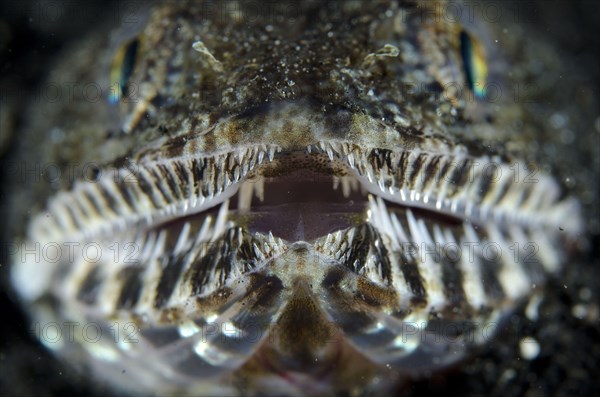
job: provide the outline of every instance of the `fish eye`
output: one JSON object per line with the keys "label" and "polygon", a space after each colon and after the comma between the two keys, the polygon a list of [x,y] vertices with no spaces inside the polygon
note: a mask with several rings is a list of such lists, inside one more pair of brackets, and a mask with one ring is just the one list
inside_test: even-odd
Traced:
{"label": "fish eye", "polygon": [[475,38],[464,30],[460,32],[460,48],[467,85],[477,98],[482,98],[485,94],[485,88],[488,71],[487,66],[485,52],[483,46],[480,41]]}
{"label": "fish eye", "polygon": [[129,79],[134,69],[136,59],[140,40],[136,37],[120,46],[113,59],[110,72],[110,92],[108,100],[110,104],[117,104],[121,98],[126,98],[129,92]]}

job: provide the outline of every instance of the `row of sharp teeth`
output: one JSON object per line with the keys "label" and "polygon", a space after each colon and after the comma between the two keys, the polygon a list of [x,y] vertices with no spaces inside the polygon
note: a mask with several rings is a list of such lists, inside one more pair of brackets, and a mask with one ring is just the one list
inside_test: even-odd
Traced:
{"label": "row of sharp teeth", "polygon": [[[528,291],[531,280],[524,272],[521,263],[511,261],[512,243],[517,242],[522,245],[530,240],[539,244],[539,259],[548,272],[555,272],[561,259],[549,239],[536,235],[526,235],[524,230],[515,227],[510,230],[510,238],[493,224],[479,230],[467,223],[455,228],[437,225],[427,225],[422,218],[415,216],[409,208],[401,221],[399,215],[387,209],[382,199],[369,196],[368,222],[379,231],[380,236],[374,236],[375,240],[369,242],[372,251],[383,244],[393,253],[402,252],[403,244],[415,244],[419,248],[427,246],[426,250],[434,250],[439,245],[450,244],[457,247],[463,247],[464,243],[475,244],[475,256],[486,257],[480,246],[488,241],[500,245],[507,260],[503,260],[499,275],[503,286],[509,297],[515,299]],[[227,200],[221,206],[216,217],[207,215],[202,223],[191,224],[188,220],[179,230],[174,244],[166,244],[170,231],[163,229],[138,236],[137,245],[141,248],[133,263],[147,263],[147,273],[144,277],[148,282],[150,293],[154,288],[162,267],[172,259],[190,265],[197,258],[204,257],[211,246],[205,243],[218,244],[221,238],[228,239],[230,252],[218,252],[228,258],[230,279],[241,277],[247,270],[234,252],[242,245],[242,230],[228,221],[229,204]],[[359,229],[353,226],[345,230],[340,230],[318,239],[314,244],[317,250],[342,262],[348,261],[351,249],[362,249],[362,235],[357,234]],[[446,302],[442,289],[442,279],[437,265],[427,262],[431,255],[426,255],[424,262],[418,264],[420,273],[426,283],[430,307],[440,309]],[[269,232],[268,235],[254,234],[252,249],[254,256],[262,263],[271,258],[283,254],[289,245]],[[478,276],[481,264],[477,261],[466,261],[466,253],[462,262],[469,301],[475,307],[486,304],[487,300]],[[108,312],[114,309],[114,301],[120,287],[117,276],[123,268],[132,264],[109,261],[102,269],[110,274],[107,278],[114,281],[114,286],[110,286],[99,301],[103,311]],[[382,271],[380,259],[375,252],[368,255],[364,264],[346,264],[360,269],[359,274],[380,285],[385,285],[390,281]],[[225,282],[219,277],[223,269],[215,267],[202,290],[202,295],[216,291]],[[74,297],[83,279],[84,271],[79,277],[72,277],[70,294]],[[173,305],[191,295],[190,290],[184,288],[170,300]],[[408,285],[399,284],[398,270],[393,270],[396,274],[390,280],[398,291],[408,291]],[[89,266],[78,265],[72,267],[77,270],[89,270]]]}
{"label": "row of sharp teeth", "polygon": [[[336,157],[345,161],[348,166],[354,171],[366,178],[370,184],[376,183],[382,193],[391,195],[395,195],[399,190],[402,194],[404,191],[396,188],[396,183],[394,175],[395,169],[388,168],[388,160],[391,167],[396,167],[395,158],[389,157],[386,162],[386,155],[383,151],[377,154],[381,163],[381,167],[377,170],[369,160],[368,155],[374,153],[360,148],[359,146],[345,142],[328,141],[326,142],[322,141],[314,145],[309,145],[306,149],[308,153],[326,153],[332,162]],[[360,190],[363,194],[367,193],[365,187],[355,178],[349,177],[346,181],[340,180],[342,183],[342,190],[345,197],[349,197],[350,192],[356,191]],[[334,190],[338,182],[334,179]],[[351,186],[346,186],[348,181]]]}
{"label": "row of sharp teeth", "polygon": [[[276,154],[282,150],[280,146],[262,144],[241,149],[233,153],[218,154],[209,159],[211,166],[210,172],[206,172],[202,181],[196,182],[193,173],[196,166],[192,160],[184,159],[178,160],[156,161],[137,166],[134,170],[137,174],[129,169],[120,169],[113,172],[103,172],[97,183],[77,182],[72,191],[59,193],[49,202],[49,215],[37,217],[32,224],[30,234],[35,241],[44,241],[66,235],[70,238],[87,240],[100,235],[108,235],[120,230],[125,230],[138,224],[150,225],[165,220],[187,215],[204,210],[214,205],[220,195],[229,187],[240,182],[257,166],[267,160],[273,161]],[[253,194],[263,201],[264,197],[264,179],[259,177],[250,181],[243,181],[240,190],[238,205],[241,211],[247,211],[250,207]],[[349,144],[322,142],[315,146],[315,150],[323,150],[332,160],[334,155],[346,154],[351,165],[358,152],[352,153]],[[349,178],[334,179],[334,188],[341,182],[343,194],[348,197],[350,192],[357,190],[357,181]],[[138,188],[142,181],[151,185],[156,197],[148,197]],[[122,197],[126,194],[138,198],[133,207]],[[175,167],[186,172],[182,182],[176,174]],[[169,178],[178,188],[173,190],[168,182]],[[194,187],[195,183],[202,183],[196,192]],[[157,207],[152,200],[162,200]],[[306,150],[311,154],[313,146],[308,146]]]}
{"label": "row of sharp teeth", "polygon": [[360,192],[361,194],[366,196],[367,192],[365,188],[358,180],[358,179],[353,176],[343,176],[339,177],[337,176],[333,176],[333,189],[337,191],[337,190],[341,184],[343,196],[346,198],[348,198],[352,192]]}
{"label": "row of sharp teeth", "polygon": [[[235,192],[230,192],[228,196],[221,196],[229,187],[241,181],[258,165],[267,160],[272,161],[281,148],[276,145],[260,145],[239,150],[234,153],[225,153],[202,159],[186,158],[141,163],[132,170],[127,168],[102,172],[99,180],[95,182],[77,181],[71,191],[59,193],[50,200],[47,212],[35,218],[30,227],[30,238],[35,241],[52,241],[59,239],[87,240],[99,236],[107,235],[139,225],[150,225],[178,217],[200,212],[220,203]],[[149,186],[150,193],[141,189],[141,185]],[[201,172],[202,179],[198,179]]]}
{"label": "row of sharp teeth", "polygon": [[[505,229],[492,223],[480,227],[464,222],[458,225],[428,224],[426,218],[419,216],[409,209],[398,212],[388,210],[383,200],[369,195],[368,221],[378,232],[380,236],[373,236],[374,240],[367,242],[373,252],[366,256],[359,273],[377,284],[386,285],[386,278],[382,270],[383,258],[378,258],[374,247],[386,245],[392,274],[389,282],[401,297],[411,296],[413,292],[400,268],[404,262],[415,263],[427,297],[427,310],[439,310],[450,303],[444,284],[451,281],[444,280],[443,267],[449,265],[443,261],[444,255],[459,260],[457,265],[462,275],[462,285],[467,302],[474,308],[480,308],[492,304],[494,297],[487,292],[483,273],[494,272],[507,299],[517,300],[529,293],[532,287],[544,282],[545,274],[558,271],[564,258],[555,238],[537,230],[528,231],[515,224]],[[358,227],[352,227],[345,230],[339,230],[315,241],[315,248],[321,252],[343,262],[347,261],[352,250],[364,249],[363,236],[358,234]],[[539,269],[532,270],[539,264]]]}
{"label": "row of sharp teeth", "polygon": [[[416,249],[421,250],[420,258],[426,262],[433,257],[427,253],[435,252],[442,257],[444,253],[458,257],[470,273],[477,274],[483,270],[474,266],[491,266],[473,259],[471,254],[478,258],[496,258],[502,262],[498,270],[486,269],[490,271],[496,271],[506,294],[513,299],[528,293],[532,283],[541,282],[530,278],[539,276],[528,275],[523,266],[539,261],[545,273],[554,273],[559,270],[564,257],[559,245],[554,237],[538,230],[527,231],[517,224],[504,227],[493,223],[489,223],[479,227],[465,221],[460,226],[452,227],[437,223],[429,226],[422,217],[415,216],[410,209],[406,210],[405,219],[401,222],[398,214],[388,210],[382,199],[369,196],[368,220],[382,233],[387,236],[392,251],[399,252]],[[478,294],[473,293],[470,298],[479,303],[486,299],[481,298],[481,286],[473,287],[469,290],[480,290]],[[469,275],[473,284],[482,278]],[[424,270],[432,267],[426,264]],[[456,250],[454,253],[445,250]]]}
{"label": "row of sharp teeth", "polygon": [[510,164],[499,159],[486,156],[480,157],[471,157],[458,147],[452,152],[443,154],[423,152],[416,150],[393,152],[379,149],[365,150],[356,145],[343,142],[328,141],[309,146],[307,152],[327,153],[331,161],[337,157],[347,163],[359,179],[365,179],[365,186],[370,192],[404,205],[424,208],[482,222],[490,221],[507,224],[518,223],[529,227],[550,226],[556,230],[559,226],[570,234],[579,233],[582,228],[578,202],[573,198],[561,199],[560,187],[552,177],[522,162]]}
{"label": "row of sharp teeth", "polygon": [[[174,229],[167,227],[149,231],[145,233],[138,232],[134,235],[109,238],[98,242],[102,256],[90,262],[77,252],[74,257],[79,260],[70,264],[71,272],[65,282],[56,284],[57,288],[55,292],[62,300],[75,302],[87,276],[93,268],[100,266],[102,277],[101,292],[96,304],[91,310],[99,310],[106,315],[116,310],[116,300],[121,290],[132,287],[123,284],[122,274],[126,268],[137,269],[143,263],[140,278],[143,282],[142,297],[136,305],[136,310],[147,313],[154,312],[154,295],[165,268],[179,262],[184,266],[178,279],[171,281],[175,292],[165,306],[175,305],[195,294],[206,295],[215,291],[225,283],[243,275],[248,261],[258,261],[258,266],[273,257],[281,255],[287,247],[286,242],[270,233],[266,235],[258,233],[248,234],[228,220],[229,212],[229,199],[220,206],[217,216],[208,215],[201,221],[186,221],[181,227]],[[203,265],[199,262],[211,250],[215,260],[211,265],[215,268],[207,269],[210,275],[202,286],[201,290],[194,293],[184,276],[191,267]],[[240,248],[245,239],[250,239],[253,257],[241,257]],[[228,274],[227,280],[223,280],[223,273]]]}
{"label": "row of sharp teeth", "polygon": [[[258,165],[266,160],[273,161],[277,152],[283,150],[279,146],[262,144],[202,159],[189,157],[140,163],[135,174],[128,169],[120,169],[115,172],[104,172],[98,182],[78,182],[71,191],[58,193],[49,203],[49,215],[43,214],[35,219],[30,230],[34,241],[62,238],[87,239],[141,225],[149,225],[202,211],[218,204],[234,193],[224,194],[232,186],[240,182]],[[499,181],[490,184],[482,200],[478,185],[486,178],[483,174],[484,166],[492,160],[481,158],[479,164],[463,155],[437,155],[411,151],[407,156],[382,150],[365,150],[356,145],[343,142],[327,141],[305,147],[308,153],[326,153],[331,160],[338,158],[346,162],[356,175],[369,181],[366,187],[371,192],[378,186],[380,196],[410,206],[415,205],[463,216],[506,222],[504,217],[521,223],[578,222],[578,218],[564,215],[575,208],[572,202],[555,208],[559,193],[556,183],[545,175],[539,175],[539,182],[531,187],[521,182],[514,182],[507,164],[500,165],[505,172]],[[466,170],[472,173],[474,180],[459,186],[447,177],[455,171]],[[357,180],[333,178],[334,189],[340,182],[344,196],[348,197],[351,191],[357,190]],[[405,174],[421,155],[419,169],[411,173],[410,181],[405,177],[397,187],[396,169],[401,166]],[[242,185],[240,204],[242,210],[248,210],[253,192]],[[264,198],[264,181],[260,180],[254,183],[253,191],[260,198]],[[429,175],[428,165],[434,160],[438,162],[434,176]],[[524,205],[521,200],[526,190],[528,197]],[[150,187],[150,192],[141,188],[142,184]],[[407,164],[397,164],[401,157]],[[201,161],[205,168],[199,171]]]}
{"label": "row of sharp teeth", "polygon": [[[239,189],[238,198],[238,208],[241,212],[245,212],[249,210],[251,206],[253,197],[258,198],[260,202],[264,202],[265,190],[265,178],[261,176],[257,176],[251,180],[243,181]],[[359,156],[358,150],[352,151],[351,145],[346,143],[326,142],[321,142],[316,145],[311,145],[307,146],[306,151],[308,154],[321,152],[326,153],[332,162],[335,156],[345,156],[353,168],[355,168],[354,162],[354,158]],[[337,191],[340,186],[344,197],[348,198],[352,192],[360,192],[366,196],[367,191],[354,176],[343,176],[339,177],[334,175],[332,178],[333,189]],[[273,156],[269,155],[269,160],[273,161]],[[372,167],[370,172],[374,173]]]}
{"label": "row of sharp teeth", "polygon": [[[178,291],[172,296],[168,305],[176,306],[187,300],[189,296],[206,296],[216,291],[221,287],[242,277],[247,270],[248,262],[258,260],[257,268],[273,257],[281,255],[287,249],[287,244],[280,238],[274,237],[270,231],[267,235],[255,233],[251,236],[228,220],[229,212],[229,202],[225,201],[221,206],[216,217],[207,216],[198,230],[198,225],[191,226],[190,222],[186,222],[179,232],[174,248],[163,249],[156,258],[157,262],[168,260],[180,261],[187,265],[180,274],[184,275],[197,260],[206,256],[209,250],[213,251],[214,260],[210,265],[214,267],[208,270],[210,275],[202,286],[200,291],[192,291],[190,285],[191,279],[185,284],[182,278]],[[248,238],[252,241],[251,248],[254,258],[242,256],[240,251],[243,241]],[[224,280],[224,274],[229,275]],[[228,250],[223,249],[228,246]]]}
{"label": "row of sharp teeth", "polygon": [[[116,297],[119,293],[120,286],[119,275],[125,268],[138,266],[144,263],[145,273],[144,277],[150,287],[145,287],[145,294],[153,294],[147,290],[157,283],[163,268],[167,266],[169,260],[177,258],[188,260],[193,248],[196,256],[205,254],[209,243],[213,243],[231,224],[227,220],[228,200],[221,207],[216,218],[210,215],[206,216],[201,224],[193,225],[187,221],[181,229],[173,247],[167,244],[171,231],[163,228],[144,232],[137,232],[129,237],[123,236],[118,240],[109,239],[97,242],[100,246],[101,257],[91,262],[85,261],[83,255],[75,255],[81,262],[71,264],[72,272],[67,282],[63,285],[58,284],[59,290],[55,293],[66,301],[77,301],[76,296],[92,266],[101,264],[100,268],[104,275],[103,291],[99,300],[98,309],[105,313],[110,313],[114,310]],[[144,310],[152,311],[152,299],[141,299]]]}
{"label": "row of sharp teeth", "polygon": [[[220,206],[217,217],[213,220],[212,216],[208,215],[197,233],[191,233],[190,221],[185,223],[180,232],[173,250],[174,255],[182,254],[203,242],[214,242],[223,237],[227,230],[234,230],[234,225],[231,221],[227,221],[229,214],[229,199]],[[262,240],[262,244],[259,248],[255,241],[252,245],[253,250],[256,257],[263,261],[272,256],[280,254],[288,245],[280,238],[275,238],[270,231],[266,236],[259,233],[255,234],[256,240]],[[237,249],[241,246],[242,241],[241,236],[241,229],[238,227],[236,231],[237,235]]]}
{"label": "row of sharp teeth", "polygon": [[375,171],[368,161],[366,157],[358,146],[344,142],[327,141],[327,142],[322,141],[317,144],[307,146],[306,150],[309,154],[313,152],[322,153],[326,153],[331,161],[336,157],[345,159],[352,169],[356,169],[367,176],[371,183],[374,179]]}
{"label": "row of sharp teeth", "polygon": [[[416,242],[432,246],[438,244],[450,244],[454,246],[460,246],[460,241],[458,241],[449,228],[443,228],[443,224],[437,223],[432,225],[433,238],[423,218],[417,219],[410,209],[406,209],[407,228],[403,227],[396,213],[389,210],[381,198],[369,195],[369,208],[367,215],[369,221],[389,237],[392,250],[397,251],[402,249],[406,243]],[[528,244],[533,244],[537,247],[534,253],[541,258],[547,272],[553,273],[559,269],[562,254],[556,252],[558,247],[554,247],[552,241],[554,236],[547,234],[537,228],[529,231],[518,225],[512,225],[506,226],[489,223],[480,226],[476,226],[469,222],[462,222],[462,231],[468,238],[470,242],[481,243],[481,235],[487,235],[490,242],[496,243],[502,246],[503,252],[507,254],[512,252],[520,246],[509,246],[516,241],[522,246]]]}
{"label": "row of sharp teeth", "polygon": [[[261,203],[264,202],[265,192],[265,177],[259,176],[249,181],[242,182],[238,192],[238,197],[237,208],[240,213],[245,213],[251,209],[253,197],[258,198]],[[358,192],[366,196],[367,191],[361,183],[353,176],[332,176],[333,189],[336,191],[341,187],[342,193],[345,198],[349,198],[351,193]]]}

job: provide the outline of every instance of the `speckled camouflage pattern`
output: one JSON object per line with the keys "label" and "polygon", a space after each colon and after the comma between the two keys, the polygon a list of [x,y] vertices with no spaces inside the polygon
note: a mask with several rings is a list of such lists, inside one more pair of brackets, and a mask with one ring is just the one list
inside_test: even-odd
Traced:
{"label": "speckled camouflage pattern", "polygon": [[[156,392],[225,393],[257,393],[269,389],[292,394],[384,390],[407,373],[415,375],[456,361],[443,359],[448,353],[421,353],[404,361],[391,353],[360,345],[355,338],[366,331],[354,328],[353,321],[383,322],[390,333],[393,321],[495,320],[530,295],[530,283],[544,284],[545,274],[559,271],[571,250],[583,247],[585,231],[599,226],[580,217],[593,200],[587,168],[569,151],[578,147],[583,156],[595,157],[586,134],[573,140],[573,132],[590,128],[578,114],[584,106],[565,96],[557,70],[563,68],[548,47],[535,41],[523,42],[519,25],[462,19],[459,25],[442,14],[448,6],[438,2],[316,2],[271,4],[268,12],[256,14],[256,3],[160,4],[151,12],[139,14],[139,23],[90,37],[55,69],[49,80],[63,87],[73,81],[97,83],[103,93],[97,101],[76,95],[72,100],[36,102],[22,143],[23,158],[59,166],[62,176],[51,183],[28,184],[14,196],[15,208],[34,208],[29,217],[26,242],[97,241],[106,249],[112,241],[137,241],[143,247],[160,247],[136,258],[142,265],[172,254],[152,288],[150,269],[130,276],[131,266],[116,263],[114,287],[106,289],[102,299],[85,295],[94,270],[76,262],[53,269],[37,288],[27,292],[22,281],[15,284],[28,299],[52,302],[41,311],[61,319],[131,321],[142,330],[170,324],[189,333],[188,318],[199,309],[205,325],[214,308],[245,302],[251,307],[237,311],[272,316],[275,326],[260,330],[272,342],[234,362],[222,380],[180,379],[176,375],[151,380]],[[365,213],[339,232],[312,240],[310,245],[246,231],[243,221],[223,208],[192,226],[161,226],[174,219],[206,211],[221,203],[227,188],[247,176],[262,178],[284,177],[300,164],[320,177],[343,178],[354,173],[371,194]],[[537,242],[544,251],[536,261],[541,268],[527,274],[522,263],[514,263],[509,277],[493,272],[469,282],[464,267],[449,275],[426,275],[429,263],[416,263],[416,276],[396,253],[404,242],[427,242],[429,233],[435,241]],[[476,98],[467,87],[457,37],[465,29],[485,45],[489,70],[490,97]],[[140,41],[129,98],[116,106],[108,103],[110,62],[117,48],[136,35]],[[235,289],[226,270],[217,282],[203,272],[226,255],[211,254],[211,247],[235,253],[227,264],[249,280],[249,286]],[[171,265],[186,261],[199,264],[182,273],[181,289],[159,299],[160,284]],[[127,358],[132,379],[117,382],[120,387],[143,390],[150,370],[134,371],[144,355]],[[321,342],[333,334],[353,341],[333,350]],[[480,169],[492,163],[506,178],[493,180]],[[142,279],[141,297],[128,297],[129,287]],[[290,332],[300,321],[314,325],[298,335]],[[214,245],[195,251],[193,236]],[[297,280],[308,277],[310,288],[297,287]],[[497,279],[498,292],[485,286],[488,280]],[[109,372],[100,364],[95,374],[106,377]],[[352,286],[350,295],[344,295],[343,279]],[[454,221],[438,220],[435,214],[451,215]],[[183,372],[185,361],[169,368]],[[187,311],[190,296],[194,298],[192,313]],[[311,364],[314,357],[322,358],[325,364]],[[100,357],[82,343],[95,361]],[[25,210],[15,212],[15,220],[21,220]],[[476,180],[462,177],[468,169]],[[291,262],[302,270],[285,268]],[[521,285],[515,293],[506,287]],[[452,354],[463,357],[462,347]],[[447,287],[462,283],[462,290]]]}

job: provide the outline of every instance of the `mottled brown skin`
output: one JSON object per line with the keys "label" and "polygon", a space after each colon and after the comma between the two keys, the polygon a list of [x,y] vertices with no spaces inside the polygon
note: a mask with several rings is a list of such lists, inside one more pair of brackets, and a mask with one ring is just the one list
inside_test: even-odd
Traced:
{"label": "mottled brown skin", "polygon": [[[274,10],[266,16],[257,15],[251,7],[251,19],[243,17],[244,3],[234,9],[241,12],[237,21],[231,19],[237,12],[221,12],[218,19],[200,2],[162,7],[150,17],[140,10],[137,24],[126,23],[109,36],[106,28],[64,53],[48,80],[64,87],[74,81],[83,85],[93,81],[102,88],[103,98],[93,102],[84,99],[80,90],[74,90],[74,99],[35,102],[20,145],[23,157],[64,167],[61,175],[81,177],[85,163],[103,165],[130,160],[147,142],[205,130],[226,115],[252,114],[254,108],[281,101],[307,99],[319,110],[344,108],[373,116],[403,132],[417,143],[432,136],[469,146],[476,153],[495,153],[535,161],[541,169],[556,170],[563,178],[570,177],[568,185],[578,190],[584,204],[591,204],[595,194],[587,182],[590,172],[580,157],[594,159],[593,134],[580,133],[572,144],[562,145],[559,130],[549,125],[549,117],[558,110],[570,116],[564,129],[575,131],[591,131],[593,119],[585,116],[594,109],[595,99],[588,94],[573,96],[564,94],[589,87],[573,87],[560,78],[560,70],[570,70],[561,64],[546,43],[534,40],[522,41],[520,37],[530,32],[521,24],[515,24],[508,7],[499,23],[487,24],[479,17],[465,27],[487,45],[491,82],[505,88],[499,102],[471,101],[467,103],[446,100],[430,93],[448,80],[434,78],[443,66],[467,95],[460,60],[455,58],[457,24],[446,24],[443,17],[436,18],[427,3],[402,3],[399,11],[385,1],[367,2],[332,2],[326,5],[313,1],[280,5],[284,17],[279,21]],[[137,90],[131,94],[134,104],[120,105],[118,111],[106,101],[110,63],[116,48],[138,31],[143,37],[132,80]],[[57,182],[28,184],[15,201],[42,208],[49,191],[69,186],[75,178],[62,176]],[[432,53],[416,50],[414,59],[401,51],[398,57],[380,57],[369,67],[363,67],[365,56],[376,52],[389,42],[437,48],[434,62]],[[136,105],[147,102],[146,111],[129,134],[121,131],[124,119]],[[222,71],[215,71],[191,45],[200,38],[222,66]],[[428,89],[414,95],[410,93],[414,84],[425,84]],[[399,111],[405,120],[400,127],[392,118]],[[431,74],[423,81],[416,72],[427,69]],[[155,96],[144,95],[144,85],[151,85]],[[343,121],[331,130],[343,131]],[[433,30],[438,36],[433,40],[428,36]],[[16,220],[21,218],[22,211],[15,211]],[[53,127],[61,131],[52,138]],[[570,147],[580,155],[572,157]],[[367,95],[371,88],[376,95]]]}
{"label": "mottled brown skin", "polygon": [[[563,130],[584,131],[594,128],[584,114],[595,105],[593,98],[572,102],[555,71],[565,68],[545,45],[522,42],[523,28],[509,24],[469,24],[465,27],[489,46],[490,81],[497,81],[506,89],[498,102],[472,101],[431,93],[451,81],[466,87],[461,62],[457,55],[457,25],[415,13],[416,2],[401,3],[401,12],[387,2],[312,2],[293,4],[299,10],[292,20],[272,18],[268,14],[248,21],[241,4],[241,14],[230,13],[209,19],[201,3],[161,5],[140,28],[141,47],[131,81],[137,84],[133,104],[110,105],[103,100],[91,103],[84,100],[34,104],[29,125],[25,128],[21,150],[24,159],[59,164],[65,172],[75,161],[79,172],[88,161],[109,167],[144,158],[166,141],[169,154],[199,150],[208,152],[259,139],[265,109],[283,102],[303,103],[316,114],[329,112],[341,115],[327,119],[331,136],[342,136],[363,118],[379,120],[383,127],[398,131],[403,147],[410,148],[433,142],[452,147],[457,143],[468,147],[472,155],[497,154],[508,160],[518,158],[533,161],[541,168],[560,177],[588,209],[596,195],[589,183],[591,171],[585,164],[598,156],[588,133],[563,146],[558,129],[549,125],[549,116],[559,109],[570,116]],[[87,39],[57,68],[50,81],[94,81],[108,88],[108,65],[117,46],[139,29],[126,28],[126,33],[115,33],[109,41],[105,31]],[[22,235],[26,208],[42,209],[50,193],[69,187],[74,180],[62,177],[58,183],[27,185],[12,197],[17,236]],[[294,126],[282,129],[280,139],[291,151],[311,143]],[[233,121],[217,134],[206,133],[201,149],[182,137],[213,130],[230,117]],[[539,88],[526,99],[515,99],[514,89],[530,83]],[[397,57],[381,56],[380,49],[392,41],[401,50]],[[200,38],[218,64],[191,47]],[[424,84],[427,90],[417,94],[407,94],[407,84]],[[542,59],[544,73],[530,59]],[[592,219],[587,228],[596,231],[599,225]],[[48,134],[53,127],[62,130],[62,134]],[[387,299],[383,291],[372,294]],[[405,49],[413,46],[414,57]],[[418,4],[428,10],[428,2]],[[570,155],[576,148],[580,156]],[[508,64],[513,75],[506,74]]]}

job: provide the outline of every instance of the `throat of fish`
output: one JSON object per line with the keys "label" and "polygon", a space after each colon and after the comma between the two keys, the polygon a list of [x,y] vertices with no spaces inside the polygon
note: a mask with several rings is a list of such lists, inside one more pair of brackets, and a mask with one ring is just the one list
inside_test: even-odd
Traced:
{"label": "throat of fish", "polygon": [[[254,170],[240,185],[236,193],[227,200],[227,218],[252,233],[271,234],[286,241],[313,241],[323,236],[361,224],[367,220],[370,201],[373,197],[358,177],[346,166],[317,153],[290,152],[281,154],[272,161]],[[438,223],[453,224],[459,223],[459,219],[416,208],[415,211]],[[189,222],[216,213],[220,206],[216,206],[206,211],[176,220],[175,223]],[[389,210],[406,211],[409,207],[390,202],[386,204]]]}

